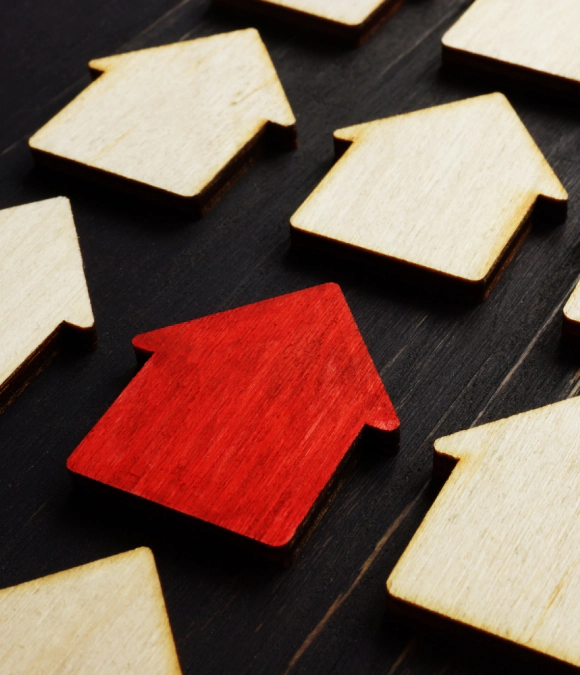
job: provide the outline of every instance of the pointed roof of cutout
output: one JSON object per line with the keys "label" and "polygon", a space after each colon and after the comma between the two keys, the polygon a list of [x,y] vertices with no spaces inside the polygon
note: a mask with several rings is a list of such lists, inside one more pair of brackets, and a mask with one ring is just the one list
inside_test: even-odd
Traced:
{"label": "pointed roof of cutout", "polygon": [[149,549],[140,548],[0,591],[0,660],[2,672],[14,675],[77,673],[92,675],[131,673],[142,675],[177,675],[181,673],[153,555]]}

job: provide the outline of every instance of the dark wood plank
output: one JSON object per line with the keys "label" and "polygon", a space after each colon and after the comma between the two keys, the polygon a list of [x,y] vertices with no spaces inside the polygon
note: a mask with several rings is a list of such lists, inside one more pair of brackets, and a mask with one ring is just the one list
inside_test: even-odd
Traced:
{"label": "dark wood plank", "polygon": [[[72,200],[101,347],[91,355],[60,356],[0,418],[0,585],[6,586],[141,545],[153,546],[184,671],[190,673],[469,673],[515,672],[517,662],[499,663],[476,651],[417,632],[386,613],[384,584],[389,573],[435,497],[436,487],[430,483],[432,442],[438,436],[578,393],[580,359],[559,347],[560,311],[579,273],[580,234],[578,228],[580,126],[573,108],[541,96],[504,90],[570,193],[569,215],[565,226],[535,228],[487,301],[477,307],[430,300],[324,262],[297,257],[289,248],[289,217],[327,171],[333,159],[332,130],[348,125],[494,90],[479,79],[450,77],[440,71],[440,37],[467,6],[470,0],[411,0],[360,49],[347,51],[300,30],[258,23],[298,120],[299,150],[262,157],[202,221],[140,203],[92,185],[34,169],[26,144],[27,137],[90,81],[86,62],[93,57],[253,25],[199,0],[83,3],[33,1],[3,9],[2,128],[0,132],[0,207],[62,194]],[[130,339],[136,334],[327,281],[339,282],[401,419],[401,454],[390,459],[363,458],[293,566],[284,571],[255,568],[201,549],[196,541],[180,542],[129,519],[96,514],[74,497],[65,465],[67,458],[137,371]]]}

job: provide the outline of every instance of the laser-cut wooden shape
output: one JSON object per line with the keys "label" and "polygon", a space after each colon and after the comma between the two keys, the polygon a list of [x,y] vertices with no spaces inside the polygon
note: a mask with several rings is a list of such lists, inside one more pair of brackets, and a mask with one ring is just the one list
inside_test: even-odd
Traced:
{"label": "laser-cut wooden shape", "polygon": [[338,285],[327,284],[138,336],[132,341],[139,355],[152,355],[143,368],[69,459],[67,465],[72,474],[147,500],[246,538],[265,554],[286,561],[319,508],[364,428],[376,445],[397,448],[399,421]]}
{"label": "laser-cut wooden shape", "polygon": [[526,225],[535,203],[541,204],[545,216],[561,219],[566,213],[567,193],[505,97],[500,94],[491,94],[339,130],[334,134],[339,160],[291,219],[292,238],[296,245],[313,246],[327,250],[334,248],[386,270],[393,270],[432,286],[436,283],[456,290],[472,299],[483,300],[527,233]]}
{"label": "laser-cut wooden shape", "polygon": [[580,283],[578,283],[564,307],[563,314],[562,336],[565,341],[572,344],[580,342]]}
{"label": "laser-cut wooden shape", "polygon": [[332,36],[350,45],[357,46],[361,44],[387,19],[403,4],[404,0],[334,0],[214,0],[214,4],[254,12],[278,20],[291,22]]}
{"label": "laser-cut wooden shape", "polygon": [[457,463],[439,495],[388,580],[387,587],[393,607],[444,623],[459,624],[555,659],[580,667],[580,517],[580,398],[571,399],[438,439],[435,443],[434,471],[444,476]]}
{"label": "laser-cut wooden shape", "polygon": [[37,162],[82,175],[201,215],[207,211],[246,167],[261,146],[267,143],[289,148],[296,145],[295,119],[268,53],[256,30],[249,29],[93,60],[89,65],[92,71],[103,74],[31,138],[30,146]]}
{"label": "laser-cut wooden shape", "polygon": [[476,0],[442,39],[444,64],[505,76],[523,82],[580,97],[580,58],[578,50],[578,26],[580,22],[580,4],[575,0],[524,0]]}
{"label": "laser-cut wooden shape", "polygon": [[177,675],[181,673],[153,555],[149,549],[140,548],[0,591],[0,672],[12,675],[59,675],[66,673],[125,675]]}
{"label": "laser-cut wooden shape", "polygon": [[61,197],[0,210],[0,317],[0,411],[10,404],[29,382],[50,360],[65,343],[74,342],[86,347],[94,347],[96,343],[93,314],[87,288],[72,211],[68,199]]}

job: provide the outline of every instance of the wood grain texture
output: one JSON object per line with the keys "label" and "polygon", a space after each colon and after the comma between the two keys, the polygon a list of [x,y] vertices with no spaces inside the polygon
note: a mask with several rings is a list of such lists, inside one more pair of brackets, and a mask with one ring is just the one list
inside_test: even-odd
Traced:
{"label": "wood grain texture", "polygon": [[[6,206],[63,194],[71,199],[99,334],[99,348],[88,358],[71,358],[64,352],[0,419],[0,588],[146,544],[153,549],[184,674],[321,675],[412,675],[546,675],[534,658],[524,666],[512,656],[498,659],[471,640],[451,641],[450,634],[419,630],[386,611],[384,582],[436,497],[430,486],[434,438],[574,395],[580,364],[573,350],[560,349],[561,312],[579,276],[580,127],[575,109],[549,98],[510,92],[510,101],[569,193],[569,217],[564,227],[534,227],[486,303],[474,306],[443,303],[401,289],[397,279],[381,284],[346,265],[299,258],[289,247],[288,219],[332,166],[332,133],[335,129],[494,91],[478,78],[456,78],[441,74],[441,36],[471,4],[470,0],[409,0],[363,48],[347,50],[317,39],[301,28],[263,22],[259,28],[301,127],[302,143],[296,152],[266,154],[202,221],[53,172],[34,170],[26,139],[91,82],[85,65],[93,56],[125,52],[245,28],[251,19],[210,9],[210,0],[101,0],[94,2],[30,0],[26,3],[3,3],[0,86],[9,96],[0,97],[0,200]],[[142,333],[330,281],[338,281],[401,421],[401,452],[379,461],[364,453],[289,570],[240,565],[239,556],[226,557],[195,539],[176,538],[142,518],[81,508],[66,471],[66,460],[127,385],[136,370],[131,338]]]}
{"label": "wood grain texture", "polygon": [[578,551],[579,531],[580,464],[578,457],[578,439],[580,431],[580,398],[574,398],[438,439],[435,443],[435,473],[458,462],[437,499],[389,578],[387,586],[390,597],[415,611],[426,610],[435,617],[444,617],[570,664],[580,667],[580,556]]}
{"label": "wood grain texture", "polygon": [[292,234],[299,243],[323,239],[370,253],[385,265],[394,260],[464,283],[465,291],[477,299],[484,299],[502,270],[506,255],[525,231],[524,226],[538,200],[556,214],[566,207],[567,193],[503,94],[492,94],[336,131],[334,137],[343,156],[291,219]]}
{"label": "wood grain texture", "polygon": [[256,30],[250,29],[92,60],[89,65],[98,79],[35,134],[29,142],[37,163],[67,170],[202,215],[209,209],[252,159],[260,145],[271,143],[294,148],[296,141],[295,119],[268,53]]}
{"label": "wood grain texture", "polygon": [[443,58],[446,64],[498,74],[526,81],[538,87],[574,94],[576,98],[580,98],[580,61],[577,28],[580,23],[580,6],[576,0],[555,0],[547,3],[542,0],[476,0],[470,8],[442,38]]}
{"label": "wood grain texture", "polygon": [[306,520],[365,426],[374,430],[379,444],[392,450],[397,444],[399,421],[338,286],[328,284],[136,337],[132,342],[138,353],[151,359],[66,463],[71,472],[151,501],[242,536],[283,554],[294,548]]}
{"label": "wood grain texture", "polygon": [[48,576],[0,591],[0,672],[7,675],[60,675],[78,673],[85,675],[129,675],[181,675],[180,669],[153,555],[147,547],[131,551]]}
{"label": "wood grain texture", "polygon": [[0,317],[0,412],[8,405],[67,341],[86,347],[95,347],[94,321],[72,212],[68,199],[61,197],[0,210]]}
{"label": "wood grain texture", "polygon": [[349,45],[358,46],[365,42],[375,30],[403,4],[404,0],[346,0],[214,0],[215,5],[228,7],[259,14],[282,21],[288,21],[339,39]]}

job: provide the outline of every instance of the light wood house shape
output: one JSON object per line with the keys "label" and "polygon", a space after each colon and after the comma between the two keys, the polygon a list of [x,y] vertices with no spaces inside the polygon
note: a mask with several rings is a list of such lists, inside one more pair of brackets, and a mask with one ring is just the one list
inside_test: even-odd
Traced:
{"label": "light wood house shape", "polygon": [[412,279],[454,288],[472,299],[484,299],[527,233],[532,211],[537,204],[542,206],[542,215],[561,221],[566,213],[567,193],[506,98],[501,94],[491,94],[338,130],[334,133],[338,162],[291,218],[293,243],[323,250],[335,250]]}
{"label": "light wood house shape", "polygon": [[576,0],[476,0],[442,39],[444,63],[451,66],[507,77],[546,90],[552,90],[571,95],[580,100],[580,56],[578,31],[580,24],[580,3]]}
{"label": "light wood house shape", "polygon": [[9,588],[0,591],[0,673],[8,675],[58,675],[78,673],[91,675],[180,675],[180,668],[153,556],[149,549],[141,548]]}
{"label": "light wood house shape", "polygon": [[201,215],[207,211],[248,165],[263,146],[296,147],[295,119],[269,55],[257,31],[249,29],[94,60],[88,65],[98,78],[30,139],[30,146],[37,163],[74,173]]}
{"label": "light wood house shape", "polygon": [[93,314],[89,297],[76,230],[69,201],[64,196],[0,210],[0,342],[0,411],[9,404],[60,349],[73,343],[88,348],[96,346]]}
{"label": "light wood house shape", "polygon": [[574,398],[438,439],[435,443],[434,472],[443,476],[455,465],[442,490],[388,580],[387,589],[394,608],[446,625],[470,627],[480,633],[575,666],[580,665],[580,398]]}

